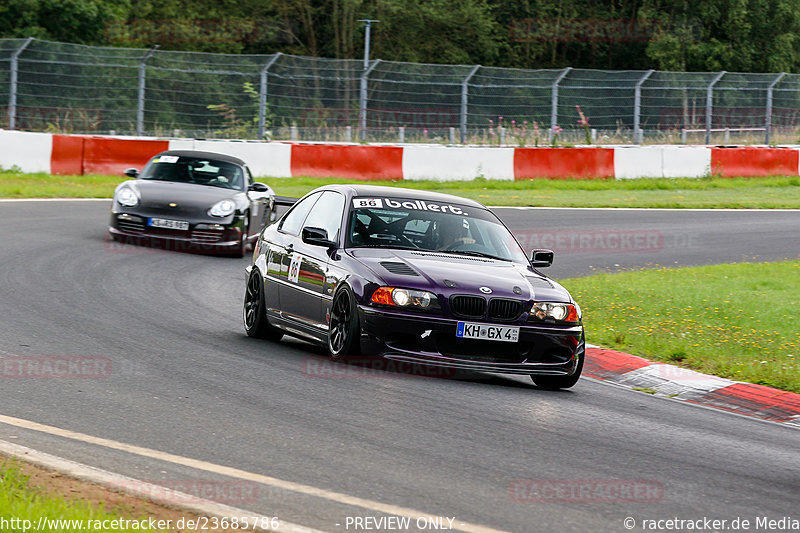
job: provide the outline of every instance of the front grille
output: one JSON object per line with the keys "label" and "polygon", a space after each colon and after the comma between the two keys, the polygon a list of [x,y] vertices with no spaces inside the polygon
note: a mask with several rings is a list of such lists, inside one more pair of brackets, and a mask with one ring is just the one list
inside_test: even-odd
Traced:
{"label": "front grille", "polygon": [[143,232],[145,229],[144,223],[140,220],[122,219],[118,217],[117,224],[117,228],[123,231],[134,232]]}
{"label": "front grille", "polygon": [[486,308],[486,300],[480,296],[457,295],[450,298],[450,306],[452,311],[455,315],[467,318],[481,318],[484,316]]}
{"label": "front grille", "polygon": [[494,299],[490,300],[488,310],[489,319],[501,321],[513,320],[519,317],[522,311],[523,305],[520,300],[494,298]]}
{"label": "front grille", "polygon": [[220,231],[214,231],[194,230],[191,234],[191,239],[196,242],[204,244],[209,244],[219,242],[222,238],[224,234]]}
{"label": "front grille", "polygon": [[392,273],[400,275],[419,276],[419,274],[408,265],[406,263],[398,262],[385,261],[380,263],[386,270]]}

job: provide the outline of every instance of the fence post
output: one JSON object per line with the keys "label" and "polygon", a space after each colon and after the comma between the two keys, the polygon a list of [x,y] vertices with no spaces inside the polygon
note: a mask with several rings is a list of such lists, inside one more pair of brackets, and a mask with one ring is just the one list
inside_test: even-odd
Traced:
{"label": "fence post", "polygon": [[15,130],[16,114],[17,88],[18,72],[18,59],[20,55],[28,46],[34,38],[30,37],[13,52],[10,61],[10,87],[8,111],[8,124],[9,130]]}
{"label": "fence post", "polygon": [[143,135],[144,109],[146,73],[146,63],[159,47],[157,43],[144,55],[139,64],[138,81],[138,90],[137,113],[136,128],[138,137]]}
{"label": "fence post", "polygon": [[266,122],[267,89],[268,71],[282,54],[283,53],[279,52],[274,54],[260,72],[260,86],[259,97],[258,120],[258,131],[259,139],[264,139],[265,134]]}
{"label": "fence post", "polygon": [[713,87],[726,73],[726,71],[720,71],[708,85],[706,99],[706,120],[705,143],[706,145],[710,144],[710,140],[712,124]]}
{"label": "fence post", "polygon": [[567,66],[559,75],[553,83],[552,88],[551,107],[551,124],[549,136],[549,139],[552,143],[555,127],[557,126],[558,114],[558,90],[559,84],[572,68]]}
{"label": "fence post", "polygon": [[773,99],[773,92],[774,88],[783,78],[787,74],[784,72],[778,75],[768,87],[767,92],[765,126],[765,144],[769,146],[771,138],[772,121]]}
{"label": "fence post", "polygon": [[359,126],[360,132],[359,134],[361,141],[366,141],[367,107],[367,90],[368,76],[379,63],[381,59],[375,59],[369,67],[364,69],[361,79],[360,92],[359,119]]}
{"label": "fence post", "polygon": [[639,145],[643,140],[643,135],[640,127],[641,109],[641,88],[643,84],[655,71],[651,69],[646,73],[643,76],[635,85],[634,112],[634,144]]}
{"label": "fence post", "polygon": [[460,119],[460,140],[461,144],[466,144],[467,128],[468,100],[468,83],[470,80],[481,67],[481,65],[475,65],[462,82],[461,102]]}

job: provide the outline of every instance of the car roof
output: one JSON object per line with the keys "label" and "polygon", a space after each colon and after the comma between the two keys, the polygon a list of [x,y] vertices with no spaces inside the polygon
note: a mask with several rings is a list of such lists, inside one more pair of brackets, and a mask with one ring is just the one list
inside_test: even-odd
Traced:
{"label": "car roof", "polygon": [[173,155],[181,157],[193,157],[203,159],[212,159],[224,162],[232,163],[244,166],[246,163],[239,158],[230,155],[198,150],[168,150],[157,155]]}
{"label": "car roof", "polygon": [[453,195],[425,190],[376,185],[356,184],[348,184],[344,185],[330,185],[320,188],[328,190],[335,190],[355,196],[395,197],[414,200],[423,200],[437,202],[444,202],[486,209],[484,205],[474,200]]}

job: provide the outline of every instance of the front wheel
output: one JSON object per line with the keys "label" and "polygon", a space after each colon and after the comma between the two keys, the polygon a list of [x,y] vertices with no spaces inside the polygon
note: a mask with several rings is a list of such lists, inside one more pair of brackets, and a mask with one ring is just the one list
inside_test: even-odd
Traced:
{"label": "front wheel", "polygon": [[260,338],[275,341],[279,341],[283,337],[283,333],[269,324],[266,315],[266,306],[264,292],[264,281],[258,269],[253,268],[247,282],[246,290],[243,307],[243,319],[246,332],[249,337]]}
{"label": "front wheel", "polygon": [[330,356],[334,361],[339,360],[348,355],[353,355],[359,353],[360,343],[360,329],[357,305],[353,291],[348,286],[344,285],[335,294],[331,307],[328,337],[328,349]]}
{"label": "front wheel", "polygon": [[531,375],[532,381],[539,387],[543,389],[550,390],[565,389],[570,388],[576,384],[579,379],[582,371],[585,355],[581,353],[578,364],[574,373],[566,376],[543,376]]}

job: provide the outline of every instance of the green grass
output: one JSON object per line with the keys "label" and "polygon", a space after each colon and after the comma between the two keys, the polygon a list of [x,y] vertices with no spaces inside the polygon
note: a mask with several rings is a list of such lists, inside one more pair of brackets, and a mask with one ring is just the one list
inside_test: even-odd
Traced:
{"label": "green grass", "polygon": [[661,268],[640,271],[596,275],[562,281],[583,308],[587,342],[618,349],[654,360],[678,365],[727,378],[761,384],[800,393],[800,334],[797,325],[800,302],[800,260],[776,263],[732,264],[673,269]]}
{"label": "green grass", "polygon": [[[514,181],[483,180],[443,182],[419,181],[374,182],[385,185],[431,190],[471,198],[487,205],[571,207],[640,207],[663,208],[800,208],[800,177],[728,178],[700,178],[617,180],[536,180]],[[299,196],[318,186],[331,183],[353,183],[347,180],[320,178],[267,178],[266,182],[283,196]]]}
{"label": "green grass", "polygon": [[[447,182],[421,181],[389,181],[373,182],[384,185],[424,189],[454,194],[475,199],[487,205],[571,207],[649,207],[672,208],[800,208],[800,177],[732,178],[701,178],[618,180],[541,180],[511,181],[482,180]],[[113,194],[115,186],[126,178],[122,176],[51,176],[43,173],[29,174],[12,171],[0,171],[0,197],[14,198],[84,197],[107,198]],[[315,187],[332,183],[352,183],[352,180],[320,178],[263,178],[279,195],[299,197]]]}
{"label": "green grass", "polygon": [[[86,521],[91,520],[109,521],[124,517],[94,507],[88,502],[81,500],[67,501],[61,498],[45,495],[40,491],[28,486],[28,479],[14,462],[0,464],[0,516],[8,522],[4,524],[0,523],[0,530],[12,532],[34,531],[41,516],[54,520],[84,520],[83,530],[73,527],[58,528],[51,524],[51,528],[44,528],[48,530],[69,532],[90,530]],[[136,527],[123,529],[102,527],[102,531],[143,531],[152,532],[156,530],[146,528],[142,529]],[[15,522],[10,522],[11,518],[20,519]],[[29,520],[31,524],[24,524],[23,520]],[[105,525],[113,525],[110,521]],[[145,520],[142,516],[138,521]]]}

